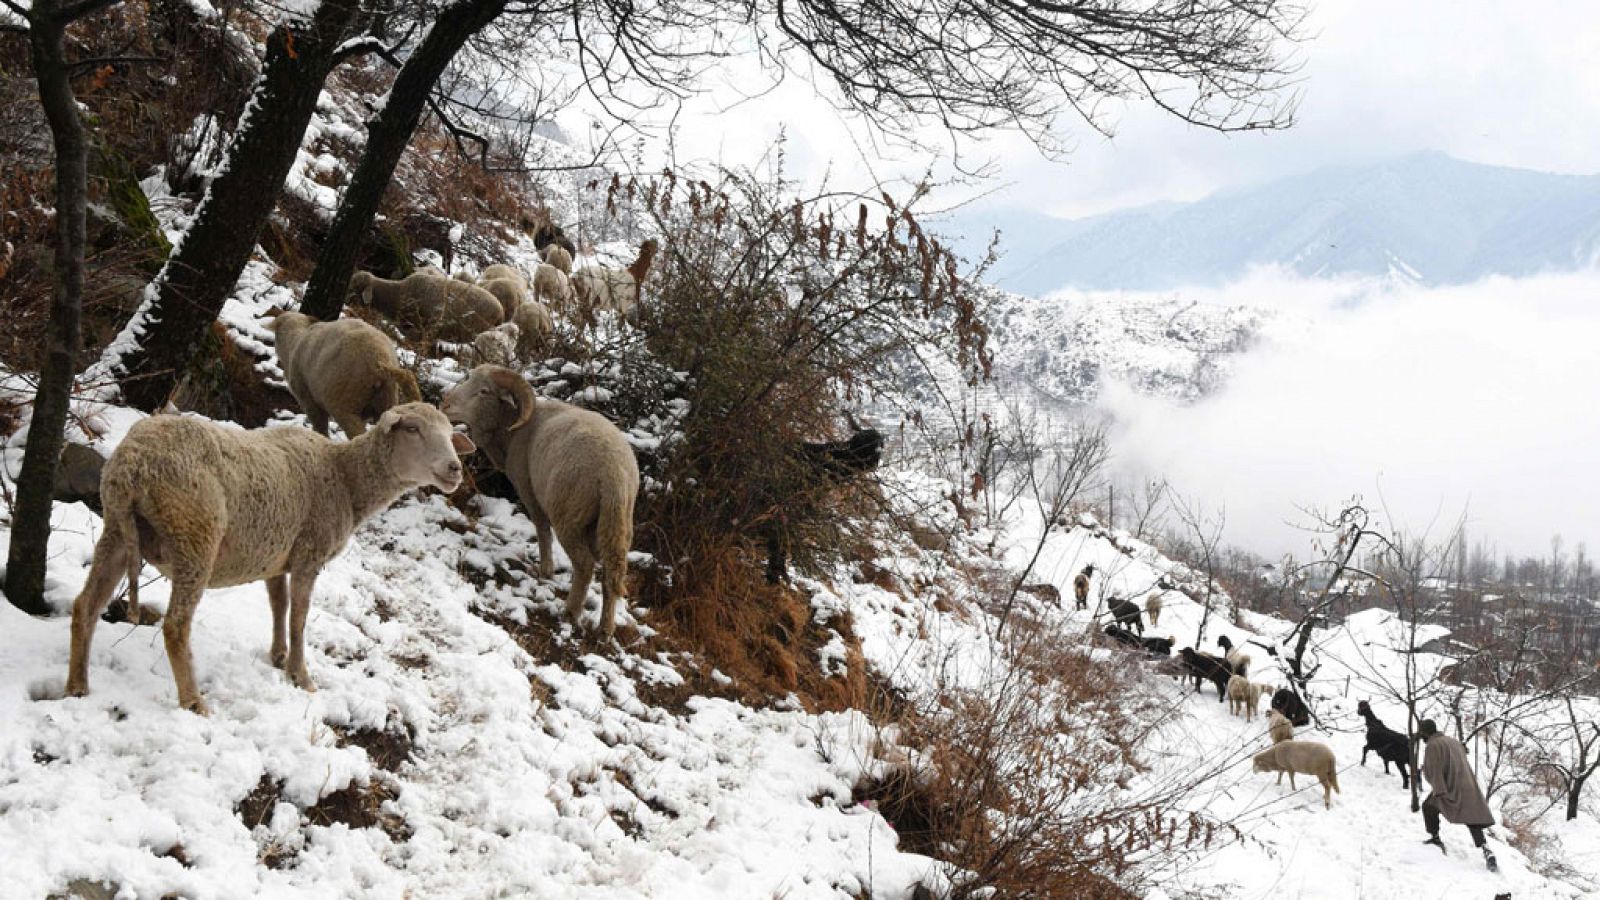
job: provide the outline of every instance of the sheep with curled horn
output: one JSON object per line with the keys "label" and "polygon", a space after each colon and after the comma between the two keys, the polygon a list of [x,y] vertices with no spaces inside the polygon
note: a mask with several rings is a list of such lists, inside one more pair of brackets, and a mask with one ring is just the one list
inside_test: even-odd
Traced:
{"label": "sheep with curled horn", "polygon": [[540,551],[539,570],[545,579],[554,576],[552,530],[573,564],[566,611],[575,624],[580,618],[596,565],[600,566],[603,603],[598,626],[609,637],[614,631],[616,609],[625,599],[628,554],[633,536],[633,515],[640,479],[633,449],[619,429],[601,415],[553,399],[538,397],[519,374],[503,367],[480,364],[461,383],[447,392],[439,405],[450,421],[463,425],[494,466],[506,474],[537,530]]}

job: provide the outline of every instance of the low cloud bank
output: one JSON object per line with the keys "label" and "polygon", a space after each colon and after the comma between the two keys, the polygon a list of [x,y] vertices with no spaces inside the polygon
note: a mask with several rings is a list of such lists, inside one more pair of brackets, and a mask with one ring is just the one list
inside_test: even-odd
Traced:
{"label": "low cloud bank", "polygon": [[1226,541],[1269,554],[1307,550],[1304,507],[1333,508],[1354,494],[1387,508],[1391,522],[1412,531],[1447,532],[1464,513],[1472,539],[1489,537],[1503,553],[1534,554],[1548,551],[1551,536],[1560,532],[1569,546],[1600,543],[1600,272],[1489,280],[1461,287],[1423,288],[1352,282],[1307,282],[1259,274],[1231,288],[1196,293],[1204,302],[1253,303],[1286,312],[1262,346],[1240,357],[1224,389],[1190,407],[1110,385],[1101,402],[1114,419],[1113,441],[1120,463],[1130,471],[1165,474],[1179,491],[1227,511]]}

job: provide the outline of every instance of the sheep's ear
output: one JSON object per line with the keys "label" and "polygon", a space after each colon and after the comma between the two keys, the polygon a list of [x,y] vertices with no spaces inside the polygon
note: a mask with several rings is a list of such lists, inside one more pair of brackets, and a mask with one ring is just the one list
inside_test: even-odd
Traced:
{"label": "sheep's ear", "polygon": [[384,412],[377,423],[377,427],[384,432],[388,432],[393,430],[395,426],[399,424],[404,415],[398,410],[397,406]]}
{"label": "sheep's ear", "polygon": [[458,456],[466,456],[471,454],[476,451],[476,446],[466,435],[459,432],[452,432],[451,437],[451,444]]}

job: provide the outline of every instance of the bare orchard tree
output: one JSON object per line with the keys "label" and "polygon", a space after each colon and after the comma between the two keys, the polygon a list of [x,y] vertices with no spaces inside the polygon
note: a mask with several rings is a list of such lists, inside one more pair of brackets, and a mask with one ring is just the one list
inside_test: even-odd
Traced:
{"label": "bare orchard tree", "polygon": [[1204,584],[1203,595],[1198,599],[1202,607],[1202,616],[1198,625],[1195,644],[1197,650],[1201,647],[1218,597],[1226,595],[1219,589],[1216,575],[1219,558],[1219,548],[1226,521],[1226,511],[1220,508],[1215,515],[1208,515],[1197,502],[1187,500],[1171,491],[1172,507],[1183,529],[1176,538],[1175,545],[1185,548],[1186,564],[1199,568]]}
{"label": "bare orchard tree", "polygon": [[62,446],[73,380],[77,374],[81,337],[86,217],[88,143],[70,78],[77,65],[66,58],[66,28],[72,23],[115,4],[116,0],[35,0],[27,7],[5,0],[5,7],[25,25],[0,17],[0,27],[27,32],[40,101],[53,139],[55,154],[56,200],[54,266],[56,274],[44,355],[12,515],[12,534],[4,586],[8,599],[21,610],[40,616],[51,612],[43,597],[55,473]]}
{"label": "bare orchard tree", "polygon": [[[1449,602],[1445,593],[1436,589],[1439,579],[1451,569],[1460,532],[1456,530],[1442,542],[1431,541],[1424,535],[1387,534],[1363,524],[1349,539],[1364,537],[1375,549],[1365,567],[1349,562],[1343,570],[1351,577],[1365,580],[1384,608],[1394,611],[1398,625],[1387,635],[1391,643],[1385,647],[1401,660],[1398,673],[1356,643],[1356,660],[1344,662],[1361,683],[1406,709],[1406,733],[1414,736],[1427,708],[1444,702],[1449,684],[1446,670],[1468,664],[1474,652],[1469,647],[1446,653],[1446,647],[1423,648],[1438,636],[1436,623]],[[1420,809],[1419,779],[1411,778],[1411,811]],[[1412,764],[1415,772],[1417,749],[1413,738]]]}
{"label": "bare orchard tree", "polygon": [[1097,479],[1109,456],[1109,448],[1104,428],[1101,424],[1080,422],[1071,424],[1064,433],[1050,435],[1032,452],[1018,454],[1023,463],[1011,476],[1019,479],[1026,487],[1025,495],[1032,497],[1042,526],[1027,563],[1017,574],[997,616],[995,635],[998,640],[1008,624],[1017,595],[1037,564],[1048,539],[1051,527]]}
{"label": "bare orchard tree", "polygon": [[[1593,704],[1589,707],[1587,716],[1580,714],[1572,697],[1568,696],[1565,700],[1568,721],[1552,730],[1562,733],[1546,733],[1547,740],[1535,765],[1539,769],[1554,774],[1562,787],[1566,803],[1565,816],[1568,821],[1577,818],[1582,792],[1587,782],[1600,768],[1600,722],[1595,721]],[[1550,743],[1560,747],[1566,752],[1559,753],[1548,750]]]}

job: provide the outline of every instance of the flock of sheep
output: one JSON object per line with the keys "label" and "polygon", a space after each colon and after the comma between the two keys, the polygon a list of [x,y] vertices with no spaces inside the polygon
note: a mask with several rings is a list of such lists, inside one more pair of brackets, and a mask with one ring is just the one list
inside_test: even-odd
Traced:
{"label": "flock of sheep", "polygon": [[[1295,691],[1249,680],[1253,658],[1245,649],[1224,636],[1217,639],[1223,655],[1212,655],[1187,646],[1178,653],[1184,676],[1192,679],[1197,693],[1207,680],[1217,688],[1219,703],[1226,699],[1231,715],[1242,715],[1248,722],[1258,716],[1261,697],[1270,696],[1267,731],[1273,746],[1253,757],[1253,772],[1279,772],[1278,783],[1287,772],[1292,790],[1296,773],[1315,776],[1324,790],[1325,808],[1331,807],[1331,792],[1340,791],[1337,775],[1337,762],[1331,747],[1321,742],[1294,740],[1295,728],[1310,725],[1310,711]],[[1114,623],[1106,625],[1103,632],[1113,640],[1162,658],[1170,656],[1174,642],[1173,638],[1145,637],[1142,615],[1148,617],[1153,628],[1158,624],[1163,605],[1160,591],[1149,596],[1142,611],[1137,604],[1114,595],[1105,603]],[[1409,788],[1410,749],[1405,736],[1383,725],[1366,701],[1359,702],[1358,711],[1366,723],[1366,740],[1361,761],[1364,766],[1369,752],[1376,751],[1388,775],[1391,761],[1398,766],[1403,786]],[[1094,567],[1091,563],[1073,579],[1076,609],[1086,610]]]}
{"label": "flock of sheep", "polygon": [[[161,627],[181,707],[202,714],[209,712],[194,677],[189,641],[193,613],[206,589],[264,581],[273,613],[271,661],[305,691],[316,690],[304,657],[304,627],[315,580],[360,523],[420,484],[453,493],[465,477],[460,457],[480,449],[508,478],[538,531],[541,576],[553,576],[552,533],[573,563],[567,613],[577,623],[597,564],[600,568],[603,603],[598,627],[610,637],[625,584],[639,474],[632,448],[618,428],[599,414],[536,395],[518,371],[483,360],[434,407],[422,402],[415,377],[399,365],[395,343],[379,329],[353,318],[323,322],[289,311],[269,324],[287,383],[315,432],[283,427],[246,430],[183,416],[159,415],[137,422],[104,466],[100,490],[104,524],[85,584],[74,604],[67,694],[82,697],[88,693],[88,656],[96,624],[122,579],[128,578],[127,618],[139,625],[138,574],[146,561],[172,582],[171,598]],[[552,308],[572,317],[607,308],[632,319],[657,243],[647,240],[628,269],[587,268],[572,272],[572,246],[557,229],[544,232],[540,263],[530,279],[508,265],[488,266],[477,280],[425,269],[397,282],[358,272],[349,285],[351,298],[381,313],[403,333],[472,343],[477,350],[510,343],[514,359],[551,332]],[[339,443],[326,438],[330,418],[350,439]]]}

